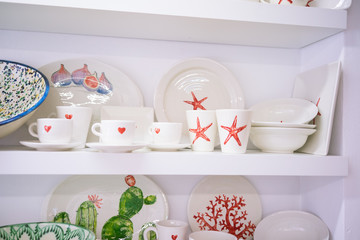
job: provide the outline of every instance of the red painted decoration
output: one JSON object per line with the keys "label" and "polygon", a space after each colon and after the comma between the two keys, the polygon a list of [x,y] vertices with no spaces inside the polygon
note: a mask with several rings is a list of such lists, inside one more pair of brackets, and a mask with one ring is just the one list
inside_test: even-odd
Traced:
{"label": "red painted decoration", "polygon": [[100,202],[104,199],[99,199],[99,196],[97,195],[88,195],[88,199],[92,202],[94,203],[94,205],[100,209],[102,204],[104,203]]}
{"label": "red painted decoration", "polygon": [[51,128],[51,126],[49,126],[45,125],[44,128],[46,132],[49,132]]}
{"label": "red painted decoration", "polygon": [[206,109],[202,104],[208,97],[206,97],[200,100],[198,100],[193,92],[191,90],[192,98],[193,96],[193,101],[184,101],[184,102],[189,104],[193,106],[193,110],[197,110],[199,108],[203,110],[207,110]]}
{"label": "red painted decoration", "polygon": [[123,134],[125,132],[126,128],[122,127],[119,127],[118,130],[120,134]]}
{"label": "red painted decoration", "polygon": [[201,138],[205,139],[205,140],[210,142],[210,139],[205,135],[205,131],[206,131],[211,127],[213,123],[211,123],[207,126],[202,128],[200,124],[199,117],[197,117],[197,128],[195,129],[189,129],[189,131],[196,134],[196,135],[192,143],[193,145],[197,139],[201,137]]}
{"label": "red painted decoration", "polygon": [[129,175],[125,177],[125,181],[128,186],[130,186],[130,187],[135,185],[136,183],[136,181],[133,175]]}
{"label": "red painted decoration", "polygon": [[[318,100],[316,104],[317,108],[318,107],[320,100],[320,98],[318,98]],[[321,116],[321,114],[318,110],[317,116]],[[313,123],[315,126],[315,120],[316,118],[313,119]]]}
{"label": "red painted decoration", "polygon": [[154,130],[156,134],[159,134],[160,130],[159,128],[155,128]]}
{"label": "red painted decoration", "polygon": [[242,208],[246,206],[245,200],[242,196],[238,196],[234,195],[230,198],[224,194],[222,195],[214,196],[216,200],[209,200],[210,204],[206,208],[207,212],[203,213],[197,212],[197,214],[192,217],[198,222],[200,230],[205,230],[222,231],[227,232],[234,235],[239,239],[246,239],[251,236],[253,236],[256,227],[257,226],[250,221],[252,220],[247,220],[248,212]]}
{"label": "red painted decoration", "polygon": [[238,133],[245,129],[247,126],[248,125],[241,126],[243,127],[236,128],[237,122],[237,116],[235,116],[234,120],[231,127],[222,126],[220,127],[228,131],[229,133],[227,137],[224,142],[224,144],[225,146],[232,136],[235,139],[239,146],[241,146],[242,145],[238,135]]}
{"label": "red painted decoration", "polygon": [[68,119],[72,119],[73,115],[71,114],[65,114],[65,118]]}
{"label": "red painted decoration", "polygon": [[176,240],[178,236],[179,235],[173,235],[171,236],[172,240]]}

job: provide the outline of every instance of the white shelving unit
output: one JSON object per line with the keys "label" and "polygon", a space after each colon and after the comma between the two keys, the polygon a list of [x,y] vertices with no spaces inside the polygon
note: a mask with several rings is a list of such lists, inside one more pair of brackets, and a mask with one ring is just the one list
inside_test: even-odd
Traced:
{"label": "white shelving unit", "polygon": [[345,30],[347,22],[347,11],[322,8],[314,8],[279,6],[248,1],[234,0],[199,0],[195,1],[187,0],[177,0],[173,1],[161,0],[141,0],[121,1],[111,0],[97,1],[93,0],[85,1],[62,1],[58,0],[44,1],[40,0],[24,1],[15,1],[9,0],[0,2],[0,29],[74,34],[164,40],[199,42],[288,48],[300,48]]}

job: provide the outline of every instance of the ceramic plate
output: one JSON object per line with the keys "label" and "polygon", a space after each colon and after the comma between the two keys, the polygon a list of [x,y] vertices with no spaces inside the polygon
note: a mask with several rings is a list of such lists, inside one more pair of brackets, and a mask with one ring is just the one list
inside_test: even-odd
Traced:
{"label": "ceramic plate", "polygon": [[[239,239],[252,239],[253,234],[257,224],[260,222],[262,215],[262,207],[260,198],[255,188],[246,178],[239,176],[209,176],[204,178],[196,185],[191,194],[188,204],[188,220],[192,231],[205,230],[211,230],[228,232],[234,235]],[[250,233],[248,236],[246,233]]]}
{"label": "ceramic plate", "polygon": [[28,147],[43,151],[55,151],[68,150],[76,147],[82,144],[80,143],[82,142],[74,142],[61,144],[57,143],[42,143],[37,140],[31,140],[29,141],[20,141],[20,145],[21,144]]}
{"label": "ceramic plate", "polygon": [[219,63],[210,59],[200,58],[192,58],[179,63],[170,69],[163,77],[159,83],[155,93],[154,104],[157,121],[183,122],[184,139],[188,142],[185,111],[195,109],[205,109],[212,110],[224,108],[244,108],[244,96],[238,81],[229,70]]}
{"label": "ceramic plate", "polygon": [[293,93],[293,97],[306,99],[314,103],[318,107],[319,113],[311,124],[316,124],[317,132],[309,137],[305,145],[297,151],[308,153],[322,155],[327,155],[329,150],[332,128],[340,78],[341,72],[341,66],[340,62],[335,62],[330,64],[324,65],[302,73],[296,77]]}
{"label": "ceramic plate", "polygon": [[[309,2],[309,6],[312,7],[326,8],[335,9],[346,9],[350,7],[352,2],[352,0],[315,0]],[[271,1],[269,0],[260,0],[260,2],[264,3],[268,3]]]}
{"label": "ceramic plate", "polygon": [[134,120],[136,123],[135,138],[134,142],[143,142],[150,143],[152,139],[149,130],[151,126],[154,121],[154,109],[147,107],[131,107],[109,106],[103,106],[101,109],[101,120]]}
{"label": "ceramic plate", "polygon": [[135,143],[131,145],[124,145],[108,144],[97,142],[89,142],[91,143],[86,143],[86,146],[103,152],[130,152],[135,150],[140,149],[146,146],[146,144],[144,143]]}
{"label": "ceramic plate", "polygon": [[[145,176],[137,175],[132,176],[118,175],[108,175],[104,176],[96,175],[90,176],[71,176],[55,188],[45,201],[42,215],[45,220],[52,221],[55,215],[61,212],[67,212],[71,223],[76,223],[76,217],[83,210],[96,210],[97,223],[96,232],[97,239],[101,239],[101,233],[104,225],[109,226],[108,224],[115,223],[116,221],[133,225],[133,240],[138,240],[138,236],[141,229],[144,224],[154,221],[167,219],[168,215],[168,206],[166,198],[163,192],[155,183]],[[105,227],[104,230],[108,236],[115,236],[111,234],[113,229]],[[79,208],[86,201],[88,208]],[[124,231],[128,232],[129,228],[122,226]],[[122,203],[119,207],[120,199],[122,197]],[[125,216],[120,219],[119,214]]]}
{"label": "ceramic plate", "polygon": [[305,240],[329,240],[329,233],[328,228],[324,222],[321,219],[314,215],[306,212],[300,211],[281,211],[270,215],[264,218],[258,225],[255,232],[254,236],[254,240]]}
{"label": "ceramic plate", "polygon": [[281,123],[275,122],[262,122],[252,121],[251,126],[254,127],[275,127],[292,128],[308,128],[312,129],[316,127],[316,125],[312,124],[303,124],[289,123],[279,122]]}
{"label": "ceramic plate", "polygon": [[[50,91],[46,100],[29,122],[34,122],[37,118],[46,117],[55,112],[55,106],[84,106],[91,107],[93,111],[93,115],[91,125],[95,122],[100,122],[100,108],[107,105],[128,106],[134,106],[138,107],[143,106],[143,96],[139,89],[129,77],[117,69],[94,59],[69,59],[50,63],[38,69],[49,79],[50,85]],[[91,130],[89,130],[88,141],[98,141],[98,137],[92,134]],[[88,75],[85,78],[82,74]]]}
{"label": "ceramic plate", "polygon": [[249,109],[253,111],[252,116],[252,121],[261,122],[291,123],[304,124],[309,122],[314,119],[317,113],[318,113],[318,109],[316,105],[308,100],[302,99],[299,97],[297,98],[293,98],[273,99],[266,101],[261,102],[252,106],[252,107]]}
{"label": "ceramic plate", "polygon": [[158,151],[175,151],[189,147],[192,145],[184,143],[186,144],[149,144],[148,147],[153,150]]}

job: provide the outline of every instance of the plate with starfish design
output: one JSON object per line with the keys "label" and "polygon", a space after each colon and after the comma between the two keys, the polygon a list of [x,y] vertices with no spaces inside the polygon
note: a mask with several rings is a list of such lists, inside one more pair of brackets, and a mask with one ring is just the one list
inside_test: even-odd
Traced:
{"label": "plate with starfish design", "polygon": [[[243,92],[238,81],[232,73],[224,66],[213,60],[205,58],[193,58],[181,62],[172,67],[163,77],[159,83],[155,93],[154,104],[156,117],[158,121],[182,122],[187,127],[185,112],[187,110],[212,110],[228,108],[234,108],[243,109],[245,105]],[[184,135],[186,136],[188,128],[184,127]]]}

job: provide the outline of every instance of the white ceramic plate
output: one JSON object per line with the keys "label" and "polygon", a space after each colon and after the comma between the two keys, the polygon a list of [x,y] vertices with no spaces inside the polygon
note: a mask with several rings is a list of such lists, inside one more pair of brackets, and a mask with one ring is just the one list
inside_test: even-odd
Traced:
{"label": "white ceramic plate", "polygon": [[254,240],[305,240],[329,240],[329,233],[328,228],[324,222],[319,218],[313,214],[301,211],[281,211],[270,215],[264,218],[258,225],[255,232],[254,236]]}
{"label": "white ceramic plate", "polygon": [[[312,7],[326,8],[335,9],[346,9],[350,7],[352,2],[352,0],[314,0],[309,3],[309,6]],[[269,0],[260,0],[260,2],[265,3],[269,3]],[[282,1],[286,1],[288,0],[284,0]]]}
{"label": "white ceramic plate", "polygon": [[20,145],[21,144],[27,147],[34,148],[41,151],[55,151],[68,150],[76,147],[82,144],[80,143],[82,142],[74,142],[61,144],[57,143],[42,143],[37,140],[32,140],[28,141],[20,141]]}
{"label": "white ceramic plate", "polygon": [[151,150],[160,151],[175,151],[186,148],[191,146],[192,145],[188,144],[184,143],[186,144],[149,144],[148,146]]}
{"label": "white ceramic plate", "polygon": [[306,99],[317,105],[319,112],[312,124],[316,124],[317,132],[309,137],[305,145],[297,151],[308,153],[322,155],[327,155],[329,150],[336,103],[341,72],[341,66],[340,62],[336,62],[318,67],[300,74],[296,78],[293,93],[293,97]]}
{"label": "white ceramic plate", "polygon": [[212,110],[224,108],[244,108],[244,96],[238,81],[229,70],[219,63],[210,59],[202,58],[192,58],[179,63],[170,69],[163,77],[159,83],[155,93],[154,104],[156,117],[158,121],[183,122],[184,139],[188,142],[187,129],[187,125],[185,111],[195,109],[189,102],[199,102],[197,109],[203,109]]}
{"label": "white ceramic plate", "polygon": [[[44,117],[48,117],[51,113],[55,113],[55,106],[66,106],[70,105],[75,106],[84,106],[91,107],[93,111],[93,115],[91,125],[95,122],[100,121],[100,108],[107,105],[128,106],[134,106],[139,107],[143,106],[143,96],[139,89],[130,78],[119,70],[113,67],[94,59],[89,59],[71,59],[53,62],[39,68],[40,71],[49,79],[50,85],[49,95],[33,116],[29,122],[34,122],[37,118]],[[103,72],[107,80],[112,86],[112,90],[102,91],[106,88],[98,88],[99,92],[95,91],[89,90],[81,84],[80,85],[76,85],[69,76],[63,78],[66,85],[62,85],[58,82],[54,84],[51,76],[61,68],[62,63],[70,75],[76,70],[83,68],[85,64],[92,75],[96,71],[99,80]],[[98,141],[98,137],[92,134],[91,130],[89,128],[88,141]],[[99,84],[99,86],[108,86],[108,84]]]}
{"label": "white ceramic plate", "polygon": [[268,122],[287,123],[291,123],[304,124],[309,122],[314,119],[317,113],[318,113],[318,109],[316,105],[308,100],[302,99],[299,97],[297,98],[291,98],[273,99],[266,101],[264,101],[254,105],[250,108],[253,111],[252,116],[252,121],[259,122]]}
{"label": "white ceramic plate", "polygon": [[108,144],[97,142],[89,142],[91,143],[86,143],[86,146],[103,152],[118,152],[116,153],[125,152],[130,152],[135,150],[140,149],[146,146],[148,146],[144,143],[135,143],[131,145],[124,145]]}
{"label": "white ceramic plate", "polygon": [[[242,236],[245,239],[252,239],[252,234],[262,217],[262,207],[260,198],[255,188],[246,178],[239,176],[209,176],[204,178],[196,185],[191,194],[188,204],[188,220],[192,231],[207,230],[223,231],[235,235],[239,240]],[[220,211],[222,215],[214,218],[218,221],[216,226],[213,220],[209,221],[209,218],[204,216],[202,220],[211,225],[211,229],[208,227],[203,227],[204,224],[198,216],[205,214],[209,214],[213,216],[212,210],[216,209],[216,214],[220,215]],[[235,214],[235,216],[239,221],[247,226],[251,226],[247,229],[251,232],[251,236],[247,236],[243,235],[244,226],[240,227],[238,222],[237,226],[234,226],[234,220],[231,214]],[[224,220],[231,225],[222,226],[220,222]],[[241,217],[245,210],[247,214],[246,220]],[[230,206],[224,207],[225,202]],[[230,208],[231,203],[235,207]],[[232,229],[230,232],[228,227]]]}
{"label": "white ceramic plate", "polygon": [[131,107],[109,106],[103,106],[101,109],[101,120],[132,120],[136,122],[135,138],[134,141],[137,142],[143,142],[150,143],[152,139],[149,130],[151,126],[154,121],[154,109],[147,107]]}
{"label": "white ceramic plate", "polygon": [[275,127],[292,128],[307,128],[312,129],[316,127],[316,125],[312,124],[303,124],[289,123],[279,122],[281,123],[275,122],[262,122],[252,121],[251,126],[254,127]]}
{"label": "white ceramic plate", "polygon": [[[48,197],[44,203],[42,215],[46,221],[52,221],[56,214],[64,211],[68,213],[71,223],[75,223],[76,214],[79,207],[83,202],[92,199],[97,211],[97,224],[96,233],[97,239],[101,239],[101,232],[104,224],[111,218],[119,214],[119,202],[122,194],[130,188],[127,182],[131,184],[131,181],[125,181],[126,175],[93,175],[91,176],[72,176],[68,178],[56,187]],[[145,176],[138,175],[134,175],[136,182],[135,186],[141,190],[144,198],[152,195],[156,196],[156,200],[154,204],[150,205],[143,205],[140,211],[129,219],[132,220],[134,232],[133,239],[137,240],[140,229],[146,223],[154,221],[167,219],[168,215],[168,206],[166,198],[163,192],[155,183]]]}

